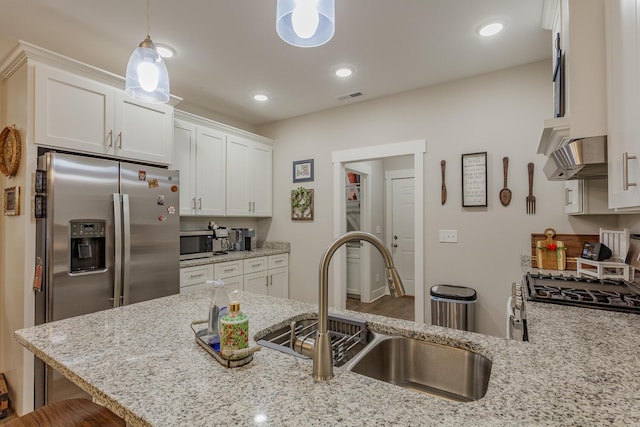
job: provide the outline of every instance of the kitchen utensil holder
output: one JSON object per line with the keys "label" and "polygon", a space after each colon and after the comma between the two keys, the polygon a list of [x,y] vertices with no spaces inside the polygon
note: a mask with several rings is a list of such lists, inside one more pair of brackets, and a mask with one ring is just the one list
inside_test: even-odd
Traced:
{"label": "kitchen utensil holder", "polygon": [[[253,360],[253,352],[245,357],[238,359],[229,359],[219,352],[217,352],[203,339],[207,334],[207,327],[196,331],[195,325],[207,324],[209,320],[198,320],[191,323],[191,328],[195,335],[196,343],[202,347],[208,353],[219,363],[226,368],[234,368],[243,366],[249,363]],[[257,351],[261,348],[257,345],[255,348],[251,348],[250,351]]]}

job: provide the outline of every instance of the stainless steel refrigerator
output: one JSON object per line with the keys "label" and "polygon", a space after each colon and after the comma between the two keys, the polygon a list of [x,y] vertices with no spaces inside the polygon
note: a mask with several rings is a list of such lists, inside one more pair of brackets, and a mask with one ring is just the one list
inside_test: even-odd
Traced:
{"label": "stainless steel refrigerator", "polygon": [[[99,158],[49,152],[39,157],[34,208],[37,219],[36,266],[42,265],[40,292],[36,291],[36,324],[44,323],[179,293],[179,172],[160,168]],[[35,406],[85,394],[54,370],[36,360]]]}

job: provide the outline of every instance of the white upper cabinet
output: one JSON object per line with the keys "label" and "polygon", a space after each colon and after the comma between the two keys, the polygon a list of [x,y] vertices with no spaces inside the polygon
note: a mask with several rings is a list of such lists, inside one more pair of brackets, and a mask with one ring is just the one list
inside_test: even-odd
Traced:
{"label": "white upper cabinet", "polygon": [[609,207],[621,210],[640,210],[640,85],[638,81],[640,72],[640,0],[607,0],[606,15],[608,107],[608,118],[609,132],[608,143]]}
{"label": "white upper cabinet", "polygon": [[182,120],[175,120],[174,129],[174,162],[171,168],[180,170],[181,182],[180,215],[192,215],[225,216],[225,190],[226,135],[222,132]]}
{"label": "white upper cabinet", "polygon": [[35,144],[64,148],[69,150],[168,165],[172,163],[172,138],[173,106],[165,104],[148,104],[137,101],[127,96],[123,91],[75,74],[38,64],[35,68]]}
{"label": "white upper cabinet", "polygon": [[272,215],[272,149],[271,145],[235,136],[229,136],[227,140],[227,216],[245,216],[267,217]]}
{"label": "white upper cabinet", "polygon": [[[606,66],[604,9],[605,0],[557,0],[554,21],[552,26],[553,62],[554,72],[556,65],[556,36],[560,33],[560,44],[563,59],[561,59],[564,72],[564,79],[561,85],[564,102],[564,116],[560,117],[550,114],[551,118],[545,121],[544,128],[537,153],[548,155],[568,139],[607,135],[607,107]],[[555,89],[557,97],[559,89]],[[550,113],[555,109],[550,108]]]}
{"label": "white upper cabinet", "polygon": [[176,111],[176,118],[174,128],[174,161],[172,168],[181,170],[181,215],[233,216],[240,217],[269,217],[272,213],[272,147],[268,139],[236,129],[181,111]]}

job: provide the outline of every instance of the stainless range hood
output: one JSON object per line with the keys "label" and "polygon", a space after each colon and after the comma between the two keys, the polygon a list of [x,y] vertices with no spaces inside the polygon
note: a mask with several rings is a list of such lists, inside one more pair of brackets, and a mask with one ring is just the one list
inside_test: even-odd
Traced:
{"label": "stainless range hood", "polygon": [[608,173],[607,156],[607,136],[599,136],[571,140],[550,154],[543,170],[548,179],[554,181],[560,181],[576,179],[599,179],[606,178]]}

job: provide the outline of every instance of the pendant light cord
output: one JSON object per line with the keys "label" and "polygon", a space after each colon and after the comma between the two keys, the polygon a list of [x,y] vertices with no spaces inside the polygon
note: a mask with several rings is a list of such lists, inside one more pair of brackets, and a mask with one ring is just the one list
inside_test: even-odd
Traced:
{"label": "pendant light cord", "polygon": [[147,0],[147,36],[150,36],[150,0]]}

